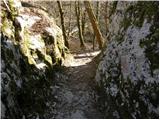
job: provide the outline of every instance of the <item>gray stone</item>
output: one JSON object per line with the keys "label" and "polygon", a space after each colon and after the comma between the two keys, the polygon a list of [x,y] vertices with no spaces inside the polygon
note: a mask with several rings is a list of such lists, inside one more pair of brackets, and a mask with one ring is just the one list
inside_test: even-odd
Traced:
{"label": "gray stone", "polygon": [[75,112],[71,114],[71,119],[85,119],[85,117],[83,111],[79,110],[75,111]]}
{"label": "gray stone", "polygon": [[[105,117],[108,118],[158,118],[159,101],[158,96],[159,92],[158,90],[159,86],[158,74],[156,71],[159,71],[158,64],[158,38],[158,30],[159,32],[157,15],[158,11],[158,2],[128,2],[118,1],[115,8],[115,12],[111,14],[109,27],[109,31],[110,37],[107,39],[109,40],[106,44],[106,48],[102,51],[104,55],[102,59],[99,64],[96,74],[96,80],[99,87],[104,92],[100,94],[99,101],[102,101],[101,106],[105,111]],[[141,16],[135,17],[134,14],[140,15],[143,10],[145,13],[143,17]],[[150,10],[149,9],[155,11],[151,14],[146,10]],[[110,2],[111,7],[114,2]],[[156,67],[152,68],[153,63]],[[153,9],[157,7],[157,10]],[[155,35],[153,39],[153,35]],[[151,46],[154,45],[154,47]]]}

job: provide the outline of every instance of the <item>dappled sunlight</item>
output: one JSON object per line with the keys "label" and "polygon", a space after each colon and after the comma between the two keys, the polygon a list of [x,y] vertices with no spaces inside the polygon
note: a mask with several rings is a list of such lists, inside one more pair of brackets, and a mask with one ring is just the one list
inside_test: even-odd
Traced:
{"label": "dappled sunlight", "polygon": [[92,61],[92,59],[100,53],[100,51],[95,51],[86,53],[78,54],[74,54],[74,60],[71,64],[71,67],[78,66],[86,65],[88,63]]}
{"label": "dappled sunlight", "polygon": [[8,119],[8,118],[15,119],[78,119],[123,119],[125,118],[130,119],[159,118],[159,66],[159,45],[158,47],[159,39],[159,10],[158,12],[159,5],[157,1],[151,1],[147,2],[141,1],[132,2],[114,1],[62,1],[47,0],[43,1],[33,0],[2,0],[1,8],[1,21],[0,26],[2,29],[0,35],[2,41],[1,46],[2,53],[1,72],[1,84],[2,88],[1,97],[1,118]]}

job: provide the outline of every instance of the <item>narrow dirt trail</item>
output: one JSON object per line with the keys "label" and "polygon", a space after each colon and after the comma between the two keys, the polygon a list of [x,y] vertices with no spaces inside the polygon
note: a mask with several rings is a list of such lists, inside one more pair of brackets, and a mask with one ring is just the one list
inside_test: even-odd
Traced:
{"label": "narrow dirt trail", "polygon": [[[74,59],[71,63],[70,66],[67,67],[64,73],[65,73],[65,76],[62,78],[59,77],[59,81],[60,89],[56,91],[58,92],[57,97],[59,102],[56,106],[56,113],[55,118],[60,119],[64,118],[67,119],[77,119],[97,118],[102,118],[102,116],[98,109],[96,105],[95,96],[95,92],[93,88],[94,84],[94,78],[96,70],[96,63],[93,59],[94,57],[98,55],[100,51],[95,51],[93,52],[72,54],[74,55]],[[65,80],[63,79],[66,78]]]}

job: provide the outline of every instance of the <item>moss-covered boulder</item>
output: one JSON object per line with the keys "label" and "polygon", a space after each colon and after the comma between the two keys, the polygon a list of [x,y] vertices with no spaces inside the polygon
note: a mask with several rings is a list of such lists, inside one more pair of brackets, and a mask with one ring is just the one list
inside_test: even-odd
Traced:
{"label": "moss-covered boulder", "polygon": [[50,104],[51,102],[55,102],[54,94],[52,92],[51,88],[54,88],[54,74],[58,66],[62,65],[68,50],[65,47],[61,29],[57,26],[49,16],[43,11],[39,9],[32,8],[22,7],[20,2],[15,0],[8,0],[6,4],[2,3],[1,6],[2,10],[1,14],[1,35],[0,33],[1,41],[1,64],[2,68],[1,73],[1,99],[2,103],[1,112],[1,117],[4,118],[49,118],[44,114],[47,110],[50,111],[54,109]]}
{"label": "moss-covered boulder", "polygon": [[159,58],[159,11],[159,5],[158,1],[132,2],[114,1],[116,2],[110,2],[110,15],[109,34],[109,38],[105,48],[102,53],[102,59],[98,67],[96,75],[96,79],[98,86],[98,90],[99,94],[98,101],[99,101],[101,110],[103,111],[106,118],[158,118],[159,116],[159,62],[158,64]]}

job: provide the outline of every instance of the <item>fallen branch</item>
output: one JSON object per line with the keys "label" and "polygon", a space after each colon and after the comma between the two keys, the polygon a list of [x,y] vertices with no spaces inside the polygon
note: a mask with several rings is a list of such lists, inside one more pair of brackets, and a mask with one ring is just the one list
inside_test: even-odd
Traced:
{"label": "fallen branch", "polygon": [[6,0],[3,0],[4,3],[9,13],[10,12],[12,11],[10,9],[6,2]]}

